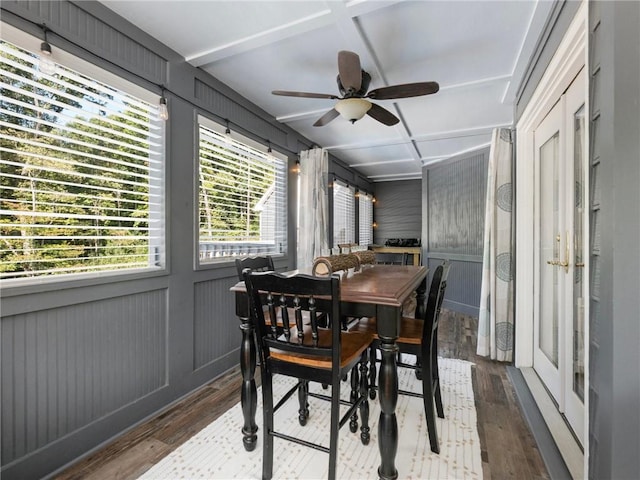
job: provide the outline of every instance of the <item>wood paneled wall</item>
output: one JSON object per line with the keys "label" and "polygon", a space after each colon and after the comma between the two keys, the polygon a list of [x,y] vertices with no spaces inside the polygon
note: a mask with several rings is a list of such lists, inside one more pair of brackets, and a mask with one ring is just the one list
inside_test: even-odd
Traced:
{"label": "wood paneled wall", "polygon": [[384,182],[376,183],[374,193],[376,200],[374,207],[374,221],[378,224],[374,231],[374,243],[382,245],[390,238],[422,238],[422,220],[421,191],[422,185],[421,180],[405,180],[407,181]]}
{"label": "wood paneled wall", "polygon": [[[21,289],[3,288],[1,318],[1,479],[44,478],[163,409],[238,364],[240,335],[230,287],[238,281],[233,261],[194,269],[197,195],[195,188],[197,114],[219,121],[229,119],[233,128],[259,142],[268,137],[273,147],[288,156],[290,173],[299,152],[312,147],[312,143],[275,119],[208,74],[187,64],[182,57],[96,1],[27,1],[8,0],[2,2],[2,20],[41,39],[43,22],[51,30],[50,43],[158,94],[164,85],[171,113],[167,124],[166,179],[167,268],[163,273],[103,276],[88,280],[60,283],[44,283]],[[274,259],[277,269],[295,268],[297,179],[292,172],[288,180],[288,254]],[[332,157],[330,169],[365,191],[373,191],[372,184]]]}
{"label": "wood paneled wall", "polygon": [[487,173],[489,149],[485,148],[431,167],[423,168],[422,188],[423,192],[423,239],[423,257],[430,270],[445,259],[452,261],[444,304],[449,309],[474,316],[478,316],[481,284]]}

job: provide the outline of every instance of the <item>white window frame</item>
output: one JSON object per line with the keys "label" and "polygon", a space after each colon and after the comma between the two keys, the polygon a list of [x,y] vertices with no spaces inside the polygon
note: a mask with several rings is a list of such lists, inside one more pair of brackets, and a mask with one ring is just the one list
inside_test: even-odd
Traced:
{"label": "white window frame", "polygon": [[333,248],[338,248],[340,244],[355,244],[355,189],[340,180],[334,180],[333,185]]}
{"label": "white window frame", "polygon": [[[52,57],[56,64],[90,78],[99,79],[99,83],[91,84],[92,88],[120,91],[135,98],[141,104],[147,104],[152,131],[157,135],[148,153],[149,162],[146,168],[149,173],[140,177],[142,183],[148,182],[149,212],[144,223],[149,224],[145,228],[148,234],[140,237],[148,242],[147,253],[146,266],[129,267],[125,261],[121,268],[107,268],[100,270],[78,271],[71,273],[57,273],[52,269],[51,274],[26,277],[3,279],[3,288],[56,285],[62,282],[92,281],[96,278],[98,282],[108,281],[113,277],[127,276],[127,278],[161,274],[165,272],[166,264],[166,211],[164,198],[166,189],[165,168],[165,123],[157,115],[157,107],[159,103],[159,96],[114,74],[69,53],[53,45]],[[5,23],[1,23],[1,39],[39,56],[41,40]],[[82,115],[85,121],[102,116],[98,108],[94,108],[94,115],[88,108],[82,108]]]}
{"label": "white window frame", "polygon": [[[197,121],[198,140],[196,147],[197,156],[194,181],[196,198],[194,211],[195,215],[195,263],[196,269],[206,268],[210,266],[232,261],[236,258],[259,255],[269,255],[273,257],[284,256],[288,253],[288,157],[272,147],[270,153],[266,146],[236,132],[226,133],[227,126],[223,125],[199,114]],[[203,237],[201,226],[201,180],[203,172],[201,165],[201,134],[208,135],[207,141],[212,144],[224,137],[230,149],[235,150],[241,158],[253,157],[256,163],[272,164],[275,169],[276,181],[264,195],[271,194],[271,213],[265,221],[261,216],[260,221],[267,222],[266,229],[261,222],[258,238],[249,233],[249,237],[243,241],[223,240],[224,232],[213,231],[212,238]],[[253,198],[251,210],[255,212],[263,208],[264,196],[261,200]],[[232,230],[225,233],[236,235]],[[262,239],[265,233],[268,239]],[[207,131],[213,132],[210,136]]]}
{"label": "white window frame", "polygon": [[363,192],[358,192],[358,203],[359,229],[358,244],[362,247],[367,247],[373,243],[373,229],[374,207],[373,196]]}

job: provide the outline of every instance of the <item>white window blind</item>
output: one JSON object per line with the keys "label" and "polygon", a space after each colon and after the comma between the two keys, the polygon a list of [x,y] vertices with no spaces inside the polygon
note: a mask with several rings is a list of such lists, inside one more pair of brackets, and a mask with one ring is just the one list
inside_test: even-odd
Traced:
{"label": "white window blind", "polygon": [[333,245],[337,248],[340,244],[355,243],[355,192],[353,188],[341,183],[338,181],[334,181],[333,186]]}
{"label": "white window blind", "polygon": [[274,152],[266,153],[201,124],[199,130],[199,257],[201,264],[234,256],[243,256],[261,254],[285,254],[287,246],[287,163],[285,157]]}
{"label": "white window blind", "polygon": [[359,246],[367,246],[373,244],[373,203],[372,201],[373,197],[367,194],[360,192],[358,196],[359,216]]}
{"label": "white window blind", "polygon": [[38,55],[0,40],[0,69],[2,93],[0,100],[0,233],[3,241],[0,247],[0,278],[10,279],[129,269],[155,269],[164,265],[164,122],[158,119],[158,106],[59,64],[54,74],[46,75],[38,70]]}

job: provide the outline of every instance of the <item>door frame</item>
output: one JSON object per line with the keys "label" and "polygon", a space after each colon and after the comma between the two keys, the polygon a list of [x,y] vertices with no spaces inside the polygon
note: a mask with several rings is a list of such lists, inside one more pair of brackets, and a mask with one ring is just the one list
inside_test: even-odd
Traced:
{"label": "door frame", "polygon": [[[535,298],[534,226],[537,222],[535,206],[534,131],[573,81],[583,67],[589,73],[588,50],[588,2],[583,2],[579,8],[543,75],[516,126],[517,134],[515,176],[515,290],[515,366],[524,370],[533,368],[533,350]],[[588,471],[588,413],[589,409],[588,395],[585,395],[584,452],[576,468],[584,472]],[[567,460],[568,455],[564,451],[552,429],[552,434],[568,466],[576,462]],[[589,111],[588,88],[586,88],[585,109],[588,127]],[[589,328],[586,320],[585,325],[585,345],[589,344]],[[585,349],[585,372],[589,371],[588,349]],[[587,375],[585,379],[585,392],[588,392],[589,380]],[[589,224],[585,224],[586,238],[588,244]],[[584,270],[585,278],[589,278],[589,265]],[[583,477],[575,470],[570,468],[573,476]],[[588,305],[585,305],[585,319],[589,318]],[[588,136],[589,132],[587,127],[585,144],[590,145]],[[539,406],[545,401],[536,399]],[[575,445],[569,448],[575,452]],[[588,73],[584,81],[588,83]]]}

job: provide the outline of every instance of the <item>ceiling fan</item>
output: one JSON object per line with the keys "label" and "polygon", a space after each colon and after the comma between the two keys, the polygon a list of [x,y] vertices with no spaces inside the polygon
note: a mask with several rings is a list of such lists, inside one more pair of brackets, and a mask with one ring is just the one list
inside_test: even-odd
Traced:
{"label": "ceiling fan", "polygon": [[388,126],[397,124],[399,120],[396,116],[386,109],[366,99],[385,100],[403,98],[432,94],[438,92],[439,86],[437,82],[425,82],[411,83],[384,87],[372,90],[367,93],[371,78],[367,72],[361,69],[360,58],[356,53],[348,51],[339,51],[338,56],[338,73],[337,80],[340,96],[329,94],[276,90],[271,93],[275,95],[339,100],[335,106],[316,121],[313,126],[324,126],[340,115],[352,123],[360,119],[366,114],[378,121]]}

